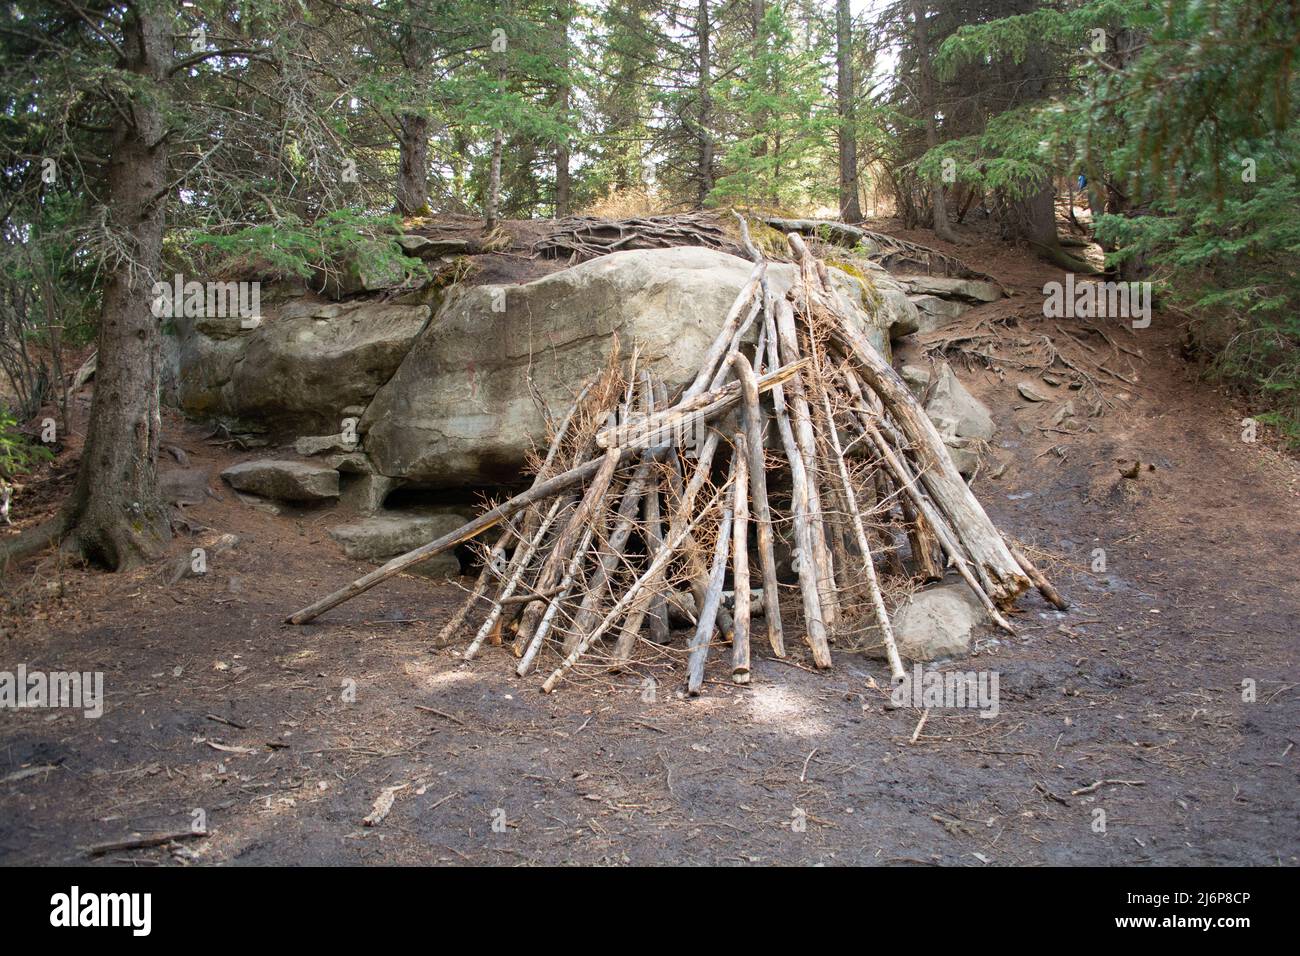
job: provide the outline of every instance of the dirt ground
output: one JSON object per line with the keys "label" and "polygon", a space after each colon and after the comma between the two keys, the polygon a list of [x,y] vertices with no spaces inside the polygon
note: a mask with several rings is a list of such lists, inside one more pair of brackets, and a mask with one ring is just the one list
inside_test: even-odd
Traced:
{"label": "dirt ground", "polygon": [[[285,615],[369,569],[344,558],[325,532],[338,518],[328,510],[280,518],[241,504],[225,489],[185,513],[214,532],[239,535],[239,547],[214,558],[206,576],[168,585],[159,566],[116,576],[77,568],[48,555],[6,578],[0,667],[104,672],[106,713],[96,720],[65,710],[0,710],[0,864],[84,863],[91,844],[187,828],[201,809],[210,835],[158,848],[110,852],[92,859],[107,864],[949,864],[1296,864],[1300,846],[1297,788],[1300,466],[1267,441],[1241,441],[1243,409],[1195,379],[1181,354],[1177,318],[1158,312],[1147,330],[1110,329],[1131,372],[1105,385],[1112,407],[1069,435],[1016,393],[1017,371],[976,366],[960,373],[1001,427],[974,488],[997,524],[1031,548],[1074,607],[1061,614],[1033,593],[1021,600],[1016,639],[985,634],[974,657],[945,666],[1000,674],[1000,715],[934,710],[918,732],[919,711],[888,708],[884,664],[838,649],[834,671],[815,674],[796,646],[788,662],[757,656],[751,686],[733,687],[716,655],[703,698],[683,698],[680,646],[619,675],[588,667],[550,696],[538,694],[539,678],[515,679],[509,651],[496,647],[469,663],[431,641],[464,594],[460,585],[402,575],[302,628],[282,624]],[[1058,334],[1041,316],[1041,282],[1060,276],[1014,249],[952,250],[1006,283],[1013,297],[966,316],[1020,314],[1006,334]],[[170,440],[214,474],[242,454],[205,441],[206,430],[172,421]],[[20,498],[25,508],[51,508],[71,483],[64,466]],[[392,809],[378,826],[362,826],[382,790],[396,786]],[[1143,463],[1135,480],[1120,476],[1134,459]],[[176,539],[173,560],[196,542]]]}

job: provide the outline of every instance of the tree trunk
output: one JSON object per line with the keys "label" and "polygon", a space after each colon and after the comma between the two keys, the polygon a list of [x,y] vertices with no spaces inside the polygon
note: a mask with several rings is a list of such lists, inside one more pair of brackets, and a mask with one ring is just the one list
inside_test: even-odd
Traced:
{"label": "tree trunk", "polygon": [[[918,54],[922,107],[925,116],[927,151],[932,150],[938,145],[937,122],[935,116],[936,102],[929,45],[926,13],[920,0],[913,0],[912,6]],[[960,243],[948,220],[942,180],[934,179],[931,184],[932,227],[935,233],[942,240],[954,243]]]}
{"label": "tree trunk", "polygon": [[[566,6],[559,17],[556,29],[558,62],[562,74],[556,92],[556,108],[567,128],[571,92],[569,83],[570,53],[568,32],[572,11]],[[556,142],[555,153],[555,218],[562,218],[569,215],[571,202],[571,179],[569,142],[566,133]]]}
{"label": "tree trunk", "polygon": [[1055,186],[1051,179],[1047,177],[1032,194],[1010,202],[1012,232],[1014,236],[1029,243],[1039,255],[1069,271],[1090,273],[1096,271],[1091,265],[1070,255],[1060,244],[1056,221],[1055,198]]}
{"label": "tree trunk", "polygon": [[[488,233],[498,226],[501,183],[501,169],[504,144],[504,130],[499,126],[494,130],[489,173],[489,179],[485,204],[485,226]],[[498,69],[498,87],[504,94],[507,78],[507,71],[504,59]]]}
{"label": "tree trunk", "polygon": [[711,57],[710,40],[711,26],[708,0],[699,0],[698,6],[697,29],[699,45],[699,72],[698,87],[700,106],[698,137],[699,143],[699,180],[698,205],[702,208],[713,188],[714,143],[710,128],[712,109],[711,92]]}
{"label": "tree trunk", "polygon": [[399,163],[396,187],[395,203],[396,211],[403,216],[428,215],[429,118],[419,114],[405,114],[399,118]]}
{"label": "tree trunk", "polygon": [[[751,37],[751,53],[756,74],[758,73],[762,62],[765,45],[766,33],[764,26],[766,14],[766,0],[750,0]],[[769,111],[759,108],[754,117],[752,155],[757,159],[767,156],[770,119]],[[768,205],[775,207],[779,205],[775,193],[780,180],[772,176],[767,195],[763,197]],[[763,77],[759,79],[765,83],[767,78]]]}
{"label": "tree trunk", "polygon": [[[1089,172],[1090,190],[1095,182],[1106,199],[1093,206],[1094,218],[1101,213],[1132,218],[1143,214],[1146,209],[1146,201],[1140,181],[1124,187],[1139,190],[1139,195],[1135,197],[1121,190],[1116,179],[1104,174],[1099,177]],[[1107,37],[1106,52],[1102,59],[1118,71],[1126,71],[1141,52],[1143,36],[1135,30],[1122,28]],[[1115,270],[1115,278],[1121,281],[1139,281],[1147,277],[1149,270],[1145,253],[1127,257]],[[1100,243],[1105,253],[1117,252],[1120,247],[1116,242],[1109,241]]]}
{"label": "tree trunk", "polygon": [[160,412],[161,324],[151,309],[151,283],[159,276],[167,189],[167,158],[161,86],[166,82],[171,43],[169,18],[149,6],[132,5],[124,22],[125,68],[142,79],[129,100],[116,111],[108,179],[108,220],[130,252],[132,262],[116,262],[106,284],[98,340],[98,363],[87,437],[71,507],[71,538],[88,559],[114,569],[130,567],[156,555],[170,534],[169,515],[157,488],[157,462],[161,425]]}
{"label": "tree trunk", "polygon": [[[564,218],[570,214],[571,198],[570,152],[566,141],[561,141],[556,148],[555,169],[556,183],[555,214],[556,218]],[[567,87],[564,93],[564,101],[567,106],[568,92]]]}
{"label": "tree trunk", "polygon": [[[1052,175],[1049,171],[1030,184],[1028,190],[1022,189],[1018,197],[1009,199],[1003,228],[1011,237],[1029,243],[1038,255],[1068,271],[1086,273],[1096,272],[1091,265],[1070,255],[1061,246],[1057,228],[1055,202],[1056,190]],[[1042,49],[1031,47],[1022,60],[1017,63],[1012,75],[1020,102],[1034,102],[1049,94],[1050,61]]]}
{"label": "tree trunk", "polygon": [[485,221],[486,230],[490,232],[497,227],[499,218],[499,201],[501,181],[501,170],[503,147],[504,143],[502,130],[498,129],[494,133],[489,176],[488,193],[486,200]]}
{"label": "tree trunk", "polygon": [[837,0],[837,102],[839,118],[838,144],[839,148],[839,202],[841,218],[845,223],[859,223],[863,218],[859,201],[852,50],[852,17],[849,0]]}

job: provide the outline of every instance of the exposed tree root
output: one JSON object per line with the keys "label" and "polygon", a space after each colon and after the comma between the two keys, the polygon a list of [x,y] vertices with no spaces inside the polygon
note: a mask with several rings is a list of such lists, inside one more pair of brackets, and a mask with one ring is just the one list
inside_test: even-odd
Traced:
{"label": "exposed tree root", "polygon": [[60,510],[54,517],[0,544],[0,575],[6,574],[10,567],[60,542],[64,537],[70,524],[68,509]]}
{"label": "exposed tree root", "polygon": [[151,562],[160,556],[170,535],[170,519],[160,501],[149,507],[138,505],[127,515],[103,514],[86,504],[86,496],[78,489],[53,518],[0,544],[0,576],[16,564],[52,546],[61,545],[64,550],[77,554],[86,561],[112,571],[128,570]]}
{"label": "exposed tree root", "polygon": [[615,220],[592,217],[575,217],[558,221],[551,232],[534,243],[533,254],[551,258],[567,257],[571,264],[621,250],[663,248],[682,246],[700,246],[740,255],[740,248],[724,229],[716,216],[705,213]]}
{"label": "exposed tree root", "polygon": [[863,247],[866,257],[880,263],[887,269],[993,281],[992,277],[973,269],[960,259],[936,249],[900,238],[831,220],[788,219],[769,217],[762,220],[767,225],[785,232],[794,232],[826,242],[847,247]]}

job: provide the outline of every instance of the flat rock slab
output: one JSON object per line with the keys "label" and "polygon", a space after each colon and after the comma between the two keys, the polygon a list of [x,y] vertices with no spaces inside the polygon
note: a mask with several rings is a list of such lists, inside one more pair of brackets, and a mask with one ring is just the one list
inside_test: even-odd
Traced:
{"label": "flat rock slab", "polygon": [[294,449],[297,454],[303,457],[311,457],[317,455],[336,452],[349,453],[355,451],[357,443],[341,432],[335,435],[319,436],[302,436],[295,440]]}
{"label": "flat rock slab", "polygon": [[193,505],[201,503],[208,497],[217,497],[209,488],[210,468],[195,467],[163,471],[159,476],[159,490],[164,500],[170,504]]}
{"label": "flat rock slab", "polygon": [[290,460],[258,460],[239,464],[222,471],[222,477],[235,490],[281,501],[315,501],[337,498],[339,494],[339,473],[334,469],[310,463]]}
{"label": "flat rock slab", "polygon": [[470,243],[464,239],[447,238],[437,239],[416,235],[404,235],[399,238],[398,242],[405,254],[426,260],[448,255],[461,255],[467,253],[470,248]]}
{"label": "flat rock slab", "polygon": [[1003,290],[997,283],[981,280],[934,276],[908,276],[898,277],[900,282],[908,292],[917,295],[930,295],[945,299],[954,299],[974,303],[985,303],[995,301],[1003,297]]}
{"label": "flat rock slab", "polygon": [[[344,552],[349,558],[377,561],[384,561],[428,543],[459,528],[469,520],[464,513],[444,511],[403,511],[382,513],[330,529],[329,536],[343,546]],[[428,573],[427,564],[436,569],[459,571],[459,562],[454,554],[447,553],[433,558],[416,566]]]}
{"label": "flat rock slab", "polygon": [[1017,389],[1019,393],[1025,400],[1038,403],[1051,401],[1051,397],[1045,394],[1030,382],[1022,382],[1017,385]]}

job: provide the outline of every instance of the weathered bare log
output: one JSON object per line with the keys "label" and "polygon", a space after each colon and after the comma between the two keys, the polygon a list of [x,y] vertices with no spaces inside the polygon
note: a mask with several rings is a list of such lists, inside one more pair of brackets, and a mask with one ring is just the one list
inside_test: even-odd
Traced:
{"label": "weathered bare log", "polygon": [[[711,432],[699,452],[695,470],[690,481],[674,495],[670,482],[670,496],[674,497],[669,523],[669,539],[675,539],[680,528],[692,525],[691,516],[695,500],[708,477],[720,440],[718,432]],[[621,667],[629,659],[654,595],[661,590],[662,581],[652,577],[637,600],[631,605],[616,642],[613,657],[614,668]],[[689,530],[682,535],[681,542],[673,547],[674,552],[683,543],[687,544],[685,557],[697,609],[703,605],[707,590],[707,571],[700,566],[698,551]],[[670,461],[675,460],[675,454],[670,451]]]}
{"label": "weathered bare log", "polygon": [[743,418],[746,438],[744,449],[748,457],[749,494],[752,500],[763,584],[763,606],[769,643],[775,656],[784,658],[785,654],[773,541],[772,514],[767,492],[763,435],[763,424],[756,379],[749,362],[740,354],[732,357],[732,364],[744,390]]}
{"label": "weathered bare log", "polygon": [[[693,696],[699,695],[703,683],[704,668],[722,598],[734,511],[734,503],[740,483],[735,479],[734,469],[729,498],[721,515],[713,559],[704,603],[700,609],[696,630],[690,644],[691,652],[688,665],[687,693]],[[740,459],[736,455],[732,463]]]}
{"label": "weathered bare log", "polygon": [[[553,434],[546,455],[533,480],[533,486],[555,474],[556,461],[579,410],[601,377],[599,372],[588,379],[566,411],[560,425]],[[542,510],[536,505],[524,510],[520,523],[520,540],[531,536],[543,517]],[[570,464],[576,464],[586,460],[593,452],[589,439],[582,447],[577,449]],[[534,391],[534,402],[541,408],[544,404],[540,393],[536,393],[534,384],[530,377],[529,384]]]}
{"label": "weathered bare log", "polygon": [[849,546],[849,532],[844,523],[849,511],[837,475],[838,458],[842,458],[827,439],[828,432],[835,428],[827,387],[827,374],[823,367],[823,358],[819,353],[816,337],[808,329],[803,335],[804,347],[812,359],[815,374],[809,377],[809,406],[812,417],[817,460],[821,463],[821,472],[823,476],[822,501],[823,527],[831,554],[834,578],[831,583],[837,598],[853,586],[853,561]]}
{"label": "weathered bare log", "polygon": [[766,217],[763,221],[766,225],[785,233],[796,232],[829,240],[841,245],[852,247],[860,243],[868,235],[865,229],[830,220],[791,219],[772,217]]}
{"label": "weathered bare log", "polygon": [[[653,469],[644,500],[644,524],[643,539],[651,559],[664,544],[664,529],[660,494],[662,473],[660,469]],[[667,644],[670,638],[670,628],[668,604],[662,589],[655,589],[648,612],[651,639],[662,645]],[[668,394],[666,385],[661,381],[647,382],[648,410],[651,414],[659,408],[667,406]]]}
{"label": "weathered bare log", "polygon": [[924,581],[935,581],[943,578],[943,569],[934,558],[933,550],[937,545],[937,539],[924,516],[917,512],[909,496],[903,495],[900,499],[900,504],[907,527],[907,532],[917,575]]}
{"label": "weathered bare log", "polygon": [[587,522],[582,537],[566,565],[561,579],[556,588],[558,592],[556,597],[548,601],[535,632],[524,650],[516,670],[517,676],[525,676],[531,667],[532,663],[543,644],[563,603],[567,600],[583,563],[588,556],[588,552],[594,533],[595,524]]}
{"label": "weathered bare log", "polygon": [[682,396],[685,401],[707,390],[720,364],[725,362],[727,353],[733,348],[733,337],[739,328],[742,318],[759,288],[761,279],[766,270],[766,262],[756,262],[749,278],[740,291],[724,319],[721,329],[701,361],[695,378]]}
{"label": "weathered bare log", "polygon": [[441,647],[450,641],[452,637],[464,623],[473,607],[484,597],[489,583],[494,574],[500,570],[495,567],[498,561],[505,563],[504,550],[511,534],[509,529],[500,535],[488,553],[472,591],[462,603],[454,615],[439,632],[433,643],[437,647]]}
{"label": "weathered bare log", "polygon": [[828,439],[831,443],[845,501],[862,558],[862,568],[891,671],[891,679],[896,682],[904,678],[906,673],[903,667],[876,572],[868,538],[852,486],[834,422],[834,418],[827,394],[823,392],[824,411],[829,424]]}
{"label": "weathered bare log", "polygon": [[464,654],[465,659],[472,659],[486,639],[493,633],[506,605],[520,584],[528,566],[561,509],[567,500],[562,497],[555,500],[533,537],[520,544],[507,571],[506,581],[491,609]]}
{"label": "weathered bare log", "polygon": [[762,222],[784,233],[796,232],[846,247],[862,249],[866,257],[879,263],[892,271],[896,268],[911,273],[919,271],[992,281],[992,277],[973,269],[963,261],[936,249],[893,236],[830,220],[786,219],[768,216]]}
{"label": "weathered bare log", "polygon": [[[688,535],[681,550],[681,556],[687,581],[695,608],[699,608],[703,601],[708,579],[708,569],[703,550],[693,535]],[[670,454],[670,461],[676,466],[669,469],[668,498],[673,512],[681,505],[684,485],[681,472],[682,462],[675,451]],[[723,607],[718,611],[719,628],[729,637],[731,626],[730,613]],[[721,438],[721,432],[712,432],[710,436],[717,444]],[[715,443],[714,452],[720,446]]]}
{"label": "weathered bare log", "polygon": [[918,508],[929,520],[943,549],[966,582],[998,626],[1010,634],[1016,633],[1013,627],[1000,612],[995,603],[985,590],[972,571],[960,545],[931,504],[921,493],[906,463],[895,455],[880,432],[868,423],[868,432],[880,455],[899,482],[904,493],[910,495]]}
{"label": "weathered bare log", "polygon": [[562,593],[562,588],[557,587],[547,592],[543,593],[535,592],[531,590],[520,594],[514,594],[508,597],[500,599],[501,605],[524,604],[536,601],[547,601]]}
{"label": "weathered bare log", "polygon": [[733,438],[734,454],[733,458],[734,480],[733,493],[733,528],[732,569],[734,598],[733,607],[732,678],[736,684],[747,684],[750,678],[750,586],[748,556],[748,506],[749,494],[747,441],[744,431],[738,431]]}
{"label": "weathered bare log", "polygon": [[1012,554],[1025,572],[1045,599],[1060,610],[1067,610],[1070,606],[1069,601],[1060,594],[1047,579],[1024,554],[1023,551],[1014,546],[1008,540],[1007,544]]}
{"label": "weathered bare log", "polygon": [[[809,522],[808,485],[809,479],[787,414],[783,388],[779,385],[772,393],[778,428],[786,453],[792,479],[792,509],[794,520],[796,549],[799,553],[798,572],[805,622],[805,638],[812,651],[816,665],[821,668],[829,668],[831,663],[825,624],[823,619],[811,529]],[[766,344],[769,364],[777,367],[777,330],[773,306],[764,310],[767,331]]]}
{"label": "weathered bare log", "polygon": [[[943,550],[951,558],[954,553],[962,557],[960,568],[964,576],[978,582],[972,585],[983,595],[981,600],[992,606],[990,595],[997,590],[987,570],[977,562],[972,562],[959,536],[949,522],[948,518],[928,496],[927,489],[922,480],[926,467],[922,461],[913,461],[917,456],[908,440],[885,415],[881,399],[857,379],[857,371],[851,367],[845,370],[845,378],[853,383],[874,411],[865,421],[870,425],[876,435],[892,453],[886,464],[896,461],[903,469],[900,473],[890,466],[878,474],[882,480],[896,484],[898,498],[910,494],[944,544]],[[899,560],[897,572],[903,574],[902,564]]]}
{"label": "weathered bare log", "polygon": [[[918,458],[921,480],[939,508],[949,518],[953,529],[975,566],[986,574],[991,584],[990,597],[1001,606],[1009,606],[1031,583],[1007,548],[1000,534],[956,469],[944,447],[941,436],[905,383],[855,326],[836,311],[832,297],[827,297],[827,313],[836,320],[835,341],[841,344],[861,375],[882,403]],[[792,243],[797,255],[808,256],[806,248],[800,253],[792,236]]]}
{"label": "weathered bare log", "polygon": [[[652,477],[652,485],[647,491],[645,498],[645,534],[648,553],[652,559],[664,547],[662,518],[660,504],[660,480],[657,474]],[[666,644],[670,636],[667,601],[661,590],[656,589],[651,600],[648,612],[651,638],[658,643]]]}
{"label": "weathered bare log", "polygon": [[580,635],[600,618],[597,610],[611,575],[617,566],[626,548],[636,523],[636,518],[653,463],[653,455],[647,450],[640,466],[624,490],[615,525],[609,537],[606,551],[596,563],[585,595],[565,640],[565,653],[570,652],[576,645]]}
{"label": "weathered bare log", "polygon": [[[807,520],[812,550],[804,556],[813,561],[822,615],[828,636],[837,624],[839,613],[833,570],[833,560],[827,538],[818,481],[816,442],[802,375],[796,376],[789,383],[789,406],[796,445],[806,476]],[[787,299],[776,301],[776,323],[782,356],[788,364],[801,358],[792,305]]]}
{"label": "weathered bare log", "polygon": [[[731,409],[741,400],[740,383],[733,382],[697,395],[661,412],[634,418],[625,424],[607,428],[596,434],[596,444],[604,450],[613,447],[642,448],[666,444],[668,438],[693,421],[711,421]],[[758,379],[758,390],[762,392],[778,387],[794,376],[808,364],[806,358],[766,374]],[[720,369],[719,378],[725,373]]]}

